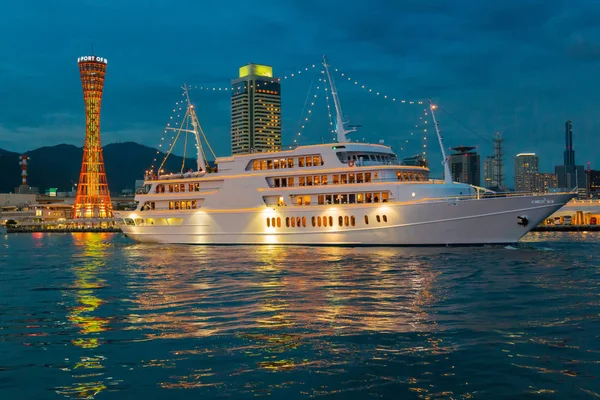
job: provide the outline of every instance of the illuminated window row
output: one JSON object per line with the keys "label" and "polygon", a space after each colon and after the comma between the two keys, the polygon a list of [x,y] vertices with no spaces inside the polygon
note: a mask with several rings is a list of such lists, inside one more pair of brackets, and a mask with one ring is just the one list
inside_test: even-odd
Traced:
{"label": "illuminated window row", "polygon": [[[164,193],[168,187],[168,193],[177,193],[186,192],[186,183],[181,183],[179,184],[171,184],[167,185],[161,184],[157,185],[155,191],[157,193]],[[200,191],[200,183],[187,183],[188,192],[196,192]]]}
{"label": "illuminated window row", "polygon": [[179,210],[196,209],[197,207],[197,201],[195,200],[189,200],[187,201],[170,201],[169,204],[169,210]]}
{"label": "illuminated window row", "polygon": [[264,170],[273,169],[292,168],[296,165],[299,167],[304,167],[321,166],[324,164],[321,156],[309,156],[305,157],[285,158],[278,159],[262,160],[253,160],[253,170]]}
{"label": "illuminated window row", "polygon": [[427,175],[426,173],[418,172],[396,172],[397,177],[398,181],[426,181],[428,180]]}
{"label": "illuminated window row", "polygon": [[[333,185],[342,184],[371,183],[373,178],[377,181],[378,177],[378,172],[373,173],[367,172],[368,173],[335,174],[331,175],[331,181]],[[329,175],[316,175],[312,176],[303,176],[297,177],[298,186],[313,186],[328,185],[329,181]],[[295,187],[296,177],[282,177],[280,178],[274,178],[273,187]]]}
{"label": "illuminated window row", "polygon": [[[388,220],[386,215],[381,215],[383,216],[377,215],[376,216],[376,221],[379,223],[381,223],[382,219],[385,224]],[[369,223],[369,219],[367,215],[365,215],[364,218],[365,224],[368,225]]]}
{"label": "illuminated window row", "polygon": [[[333,216],[314,216],[311,218],[312,226],[315,227],[333,227]],[[338,216],[338,224],[340,227],[344,226],[348,227],[349,226],[355,226],[356,220],[353,215],[349,216]]]}

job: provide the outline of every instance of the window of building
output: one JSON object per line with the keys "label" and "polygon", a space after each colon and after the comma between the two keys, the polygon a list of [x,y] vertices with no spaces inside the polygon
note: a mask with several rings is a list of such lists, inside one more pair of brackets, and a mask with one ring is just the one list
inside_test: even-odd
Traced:
{"label": "window of building", "polygon": [[368,216],[366,215],[364,216],[365,224],[368,225],[369,223]]}

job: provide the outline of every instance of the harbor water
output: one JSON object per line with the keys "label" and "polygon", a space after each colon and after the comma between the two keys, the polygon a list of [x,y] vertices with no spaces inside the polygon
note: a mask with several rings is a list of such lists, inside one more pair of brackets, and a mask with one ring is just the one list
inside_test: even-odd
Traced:
{"label": "harbor water", "polygon": [[516,246],[403,248],[232,246],[221,247],[136,244],[119,233],[61,233],[5,234],[0,236],[0,399],[49,399],[72,398],[117,399],[253,398],[264,397],[290,399],[329,398],[352,399],[382,398],[399,399],[584,399],[600,397],[600,232],[532,233]]}

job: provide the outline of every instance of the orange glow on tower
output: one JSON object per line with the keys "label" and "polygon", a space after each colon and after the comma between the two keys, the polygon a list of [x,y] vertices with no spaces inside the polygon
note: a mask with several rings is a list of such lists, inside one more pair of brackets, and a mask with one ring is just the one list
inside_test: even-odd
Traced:
{"label": "orange glow on tower", "polygon": [[82,165],[73,213],[73,218],[109,218],[113,216],[112,207],[104,166],[102,148],[100,138],[100,112],[103,88],[107,62],[105,58],[94,56],[79,57],[78,61],[83,90],[86,115],[86,133]]}

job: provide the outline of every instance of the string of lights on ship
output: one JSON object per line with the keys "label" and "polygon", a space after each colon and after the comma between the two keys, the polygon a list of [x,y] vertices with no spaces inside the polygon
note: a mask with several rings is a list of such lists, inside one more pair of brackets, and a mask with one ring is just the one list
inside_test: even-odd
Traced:
{"label": "string of lights on ship", "polygon": [[[335,142],[335,132],[330,95],[324,70],[319,70],[320,77],[313,93],[309,93],[308,98],[312,97],[304,115],[300,127],[297,131],[291,148],[299,144],[300,139],[309,122],[318,98],[324,97],[327,109],[331,133]],[[161,137],[155,157],[149,170],[154,172],[160,152],[167,149],[166,157],[156,171],[160,172],[164,162],[171,152],[176,138],[175,132],[169,128],[180,126],[182,117],[185,117],[185,110],[186,106],[185,91],[180,94],[184,99],[177,101],[174,106],[172,113]],[[347,81],[352,83],[364,91],[391,103],[405,105],[421,107],[427,103],[423,100],[409,100],[391,96],[353,79],[345,73],[336,68],[334,72]],[[415,130],[409,132],[409,136],[416,139],[419,135],[414,132],[420,132],[422,136],[422,156],[426,159],[428,121],[429,111],[427,107],[423,107],[419,120],[414,126]],[[295,79],[317,69],[321,65],[313,64],[295,72],[285,75],[281,78],[275,78],[262,82],[254,82],[257,88],[284,80]],[[188,89],[206,92],[223,93],[228,93],[234,90],[240,90],[242,86],[231,87],[225,86],[213,86],[191,85]],[[411,141],[407,138],[404,142],[407,146]],[[170,129],[174,133],[169,135]],[[165,145],[166,139],[170,142]],[[403,151],[404,147],[399,148]]]}

